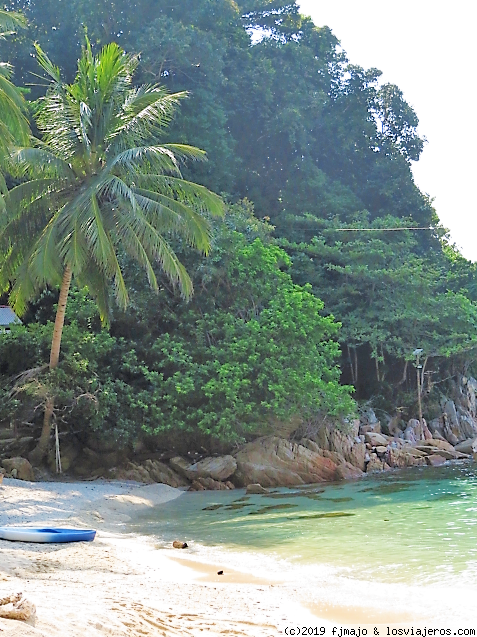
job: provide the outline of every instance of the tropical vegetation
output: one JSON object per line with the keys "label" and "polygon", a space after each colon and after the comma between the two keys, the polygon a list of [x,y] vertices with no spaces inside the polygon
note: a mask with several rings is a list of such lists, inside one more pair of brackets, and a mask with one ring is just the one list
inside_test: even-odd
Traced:
{"label": "tropical vegetation", "polygon": [[[335,34],[301,14],[294,0],[185,0],[181,3],[72,0],[58,12],[58,0],[9,0],[7,9],[25,14],[29,25],[0,44],[0,57],[13,64],[17,85],[28,86],[32,123],[42,138],[9,153],[7,214],[3,216],[0,272],[5,295],[22,314],[24,323],[0,340],[1,405],[7,421],[38,426],[47,396],[56,396],[54,415],[63,430],[86,436],[89,430],[129,445],[144,437],[151,447],[193,440],[198,444],[228,444],[292,419],[312,423],[328,416],[341,427],[362,402],[410,417],[416,414],[415,348],[422,349],[424,412],[431,418],[445,384],[475,368],[477,333],[476,266],[462,257],[439,222],[431,199],[415,186],[411,163],[418,161],[426,141],[418,133],[418,117],[397,85],[383,83],[380,71],[350,64]],[[73,275],[59,367],[35,377],[20,373],[45,365],[64,271]],[[102,85],[104,66],[115,70],[115,85]],[[35,81],[38,60],[49,81]],[[211,218],[226,202],[225,219]],[[85,28],[90,42],[81,51]],[[50,60],[61,60],[60,70]]]}

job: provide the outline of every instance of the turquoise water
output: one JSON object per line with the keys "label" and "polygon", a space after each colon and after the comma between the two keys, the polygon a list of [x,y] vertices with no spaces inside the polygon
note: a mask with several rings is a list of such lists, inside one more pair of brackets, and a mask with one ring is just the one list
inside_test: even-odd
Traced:
{"label": "turquoise water", "polygon": [[245,552],[270,558],[294,566],[325,566],[347,577],[376,582],[418,584],[453,583],[477,587],[477,463],[469,463],[435,468],[418,468],[326,486],[322,484],[290,489],[275,489],[268,495],[245,496],[244,490],[188,493],[154,510],[153,514],[136,521],[136,527],[165,543],[178,539],[206,547],[224,547],[236,553]]}

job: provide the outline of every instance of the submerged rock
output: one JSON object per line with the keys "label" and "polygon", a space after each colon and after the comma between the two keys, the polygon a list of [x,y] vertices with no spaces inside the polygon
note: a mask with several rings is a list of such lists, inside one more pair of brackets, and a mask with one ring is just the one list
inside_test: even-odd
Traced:
{"label": "submerged rock", "polygon": [[260,484],[258,483],[253,483],[255,484],[251,484],[247,485],[246,489],[246,493],[249,494],[268,494],[269,490],[265,488]]}

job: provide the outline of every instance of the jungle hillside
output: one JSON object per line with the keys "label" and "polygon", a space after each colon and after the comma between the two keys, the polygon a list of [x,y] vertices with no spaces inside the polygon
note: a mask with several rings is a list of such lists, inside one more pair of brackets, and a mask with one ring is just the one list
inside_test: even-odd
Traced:
{"label": "jungle hillside", "polygon": [[[11,306],[22,321],[0,334],[0,421],[23,438],[37,463],[44,459],[53,425],[64,443],[141,455],[169,450],[223,453],[256,436],[309,431],[326,421],[344,431],[357,414],[372,407],[380,419],[438,418],[443,396],[475,370],[477,351],[477,268],[454,248],[433,207],[432,199],[417,188],[411,170],[426,145],[418,133],[418,117],[398,86],[381,82],[381,70],[356,66],[340,48],[339,35],[301,15],[295,0],[135,0],[9,0],[0,15],[6,26],[0,45],[0,305]],[[61,308],[61,342],[52,351]]]}

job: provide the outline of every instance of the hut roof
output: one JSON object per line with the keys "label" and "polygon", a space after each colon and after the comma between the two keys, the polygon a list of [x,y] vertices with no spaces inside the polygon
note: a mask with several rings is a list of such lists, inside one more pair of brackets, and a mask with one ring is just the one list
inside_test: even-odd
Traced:
{"label": "hut roof", "polygon": [[0,306],[0,327],[8,326],[14,323],[21,323],[20,319],[19,319],[15,313],[10,307],[6,306]]}

